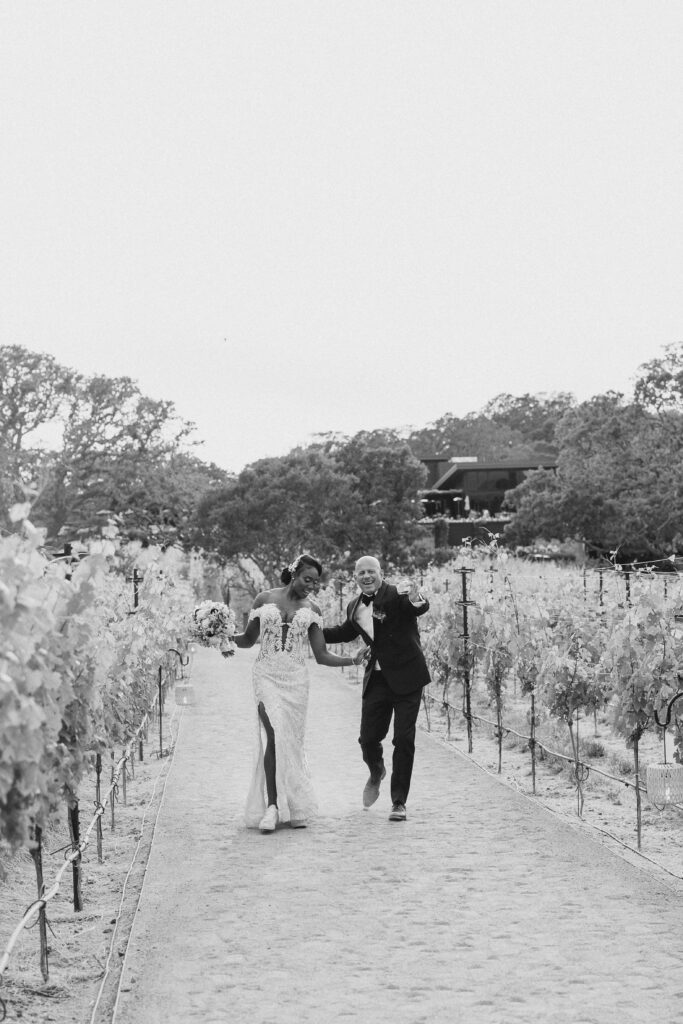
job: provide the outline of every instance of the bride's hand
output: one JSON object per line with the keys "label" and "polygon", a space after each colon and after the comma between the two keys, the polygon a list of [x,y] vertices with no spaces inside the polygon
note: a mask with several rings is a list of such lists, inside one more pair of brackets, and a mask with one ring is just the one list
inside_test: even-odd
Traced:
{"label": "bride's hand", "polygon": [[369,659],[371,651],[369,646],[365,646],[359,650],[356,654],[352,656],[353,663],[357,666],[361,664],[365,661]]}

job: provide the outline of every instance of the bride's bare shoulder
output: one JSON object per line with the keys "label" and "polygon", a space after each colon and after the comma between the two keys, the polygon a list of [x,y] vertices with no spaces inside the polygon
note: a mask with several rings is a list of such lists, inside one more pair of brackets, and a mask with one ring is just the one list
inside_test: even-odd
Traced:
{"label": "bride's bare shoulder", "polygon": [[254,608],[259,607],[265,604],[275,604],[279,606],[281,603],[282,595],[285,588],[274,588],[259,593],[256,598],[253,605]]}

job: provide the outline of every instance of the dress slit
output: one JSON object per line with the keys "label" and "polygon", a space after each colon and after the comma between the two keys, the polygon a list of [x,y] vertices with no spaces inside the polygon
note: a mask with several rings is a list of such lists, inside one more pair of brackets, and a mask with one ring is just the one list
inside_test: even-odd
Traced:
{"label": "dress slit", "polygon": [[304,748],[309,682],[305,659],[309,628],[312,622],[321,625],[320,617],[309,606],[297,610],[290,623],[283,623],[279,608],[272,602],[252,610],[251,617],[260,617],[261,649],[253,670],[254,695],[256,704],[256,756],[245,816],[248,827],[257,827],[266,808],[266,760],[268,752],[267,730],[259,711],[261,705],[271,727],[275,750],[275,781],[280,821],[310,819],[317,814],[317,803],[311,782]]}

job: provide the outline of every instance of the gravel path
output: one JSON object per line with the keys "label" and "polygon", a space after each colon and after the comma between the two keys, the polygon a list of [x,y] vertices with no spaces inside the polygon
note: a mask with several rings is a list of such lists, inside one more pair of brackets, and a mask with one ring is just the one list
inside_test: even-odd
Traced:
{"label": "gravel path", "polygon": [[240,652],[226,663],[214,652],[200,650],[194,659],[195,706],[185,709],[126,960],[114,1024],[297,1024],[343,1022],[382,1024],[529,1024],[652,1024],[683,1019],[683,968],[680,950],[683,890],[674,880],[629,862],[497,781],[426,733],[420,732],[407,823],[390,823],[388,785],[371,811],[363,811],[360,798],[366,775],[357,742],[360,690],[338,671],[312,665],[312,694],[309,718],[309,757],[322,816],[308,830],[281,829],[268,836],[243,828],[241,817],[250,772],[254,731],[250,676],[254,651]]}

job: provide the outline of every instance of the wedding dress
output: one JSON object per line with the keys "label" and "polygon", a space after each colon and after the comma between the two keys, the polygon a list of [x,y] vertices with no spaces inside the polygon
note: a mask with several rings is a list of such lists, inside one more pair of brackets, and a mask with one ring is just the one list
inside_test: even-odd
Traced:
{"label": "wedding dress", "polygon": [[[309,626],[314,623],[322,628],[322,618],[307,606],[298,609],[289,624],[283,621],[280,610],[275,603],[267,603],[251,610],[249,619],[260,618],[260,651],[253,669],[254,698],[257,706],[262,702],[273,729],[275,737],[276,775],[277,797],[280,821],[309,819],[317,814],[317,804],[311,781],[304,747],[309,688],[308,672],[305,661]],[[257,712],[255,716],[257,739],[255,763],[244,819],[248,827],[257,827],[266,809],[264,758],[265,740]]]}

